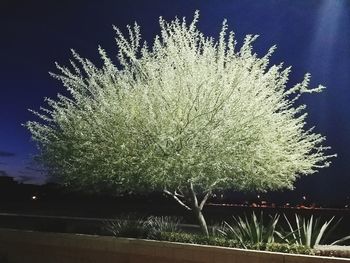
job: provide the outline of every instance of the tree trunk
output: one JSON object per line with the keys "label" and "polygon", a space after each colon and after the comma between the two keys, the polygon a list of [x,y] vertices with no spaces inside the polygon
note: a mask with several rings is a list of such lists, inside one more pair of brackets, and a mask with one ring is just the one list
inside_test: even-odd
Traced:
{"label": "tree trunk", "polygon": [[198,207],[194,207],[192,210],[196,217],[198,221],[201,231],[204,235],[209,236],[209,234],[207,224],[202,212],[200,208]]}
{"label": "tree trunk", "polygon": [[[203,198],[199,204],[197,197],[197,196],[192,183],[190,183],[188,189],[180,194],[176,193],[176,190],[174,193],[169,191],[166,189],[163,190],[165,193],[171,196],[182,206],[193,213],[193,214],[197,219],[201,230],[203,235],[209,236],[209,233],[206,221],[203,215],[202,210],[211,193],[211,190],[208,190]],[[179,199],[181,198],[185,199],[183,200]],[[185,200],[189,202],[189,203],[185,202]]]}
{"label": "tree trunk", "polygon": [[201,230],[204,235],[209,236],[209,234],[206,222],[204,217],[202,213],[202,211],[204,204],[206,201],[209,195],[209,193],[205,196],[200,204],[199,205],[198,200],[192,183],[190,183],[190,189],[189,187],[191,198],[191,209],[197,218]]}

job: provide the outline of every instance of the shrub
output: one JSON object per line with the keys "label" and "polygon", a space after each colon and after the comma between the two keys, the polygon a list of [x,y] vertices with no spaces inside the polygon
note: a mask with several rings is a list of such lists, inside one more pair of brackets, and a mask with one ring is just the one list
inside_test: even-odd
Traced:
{"label": "shrub", "polygon": [[158,237],[158,240],[165,241],[173,242],[190,243],[195,243],[195,239],[193,234],[185,233],[167,232],[161,232]]}
{"label": "shrub", "polygon": [[164,216],[158,217],[154,216],[151,216],[147,218],[147,219],[144,223],[144,225],[147,230],[147,237],[152,239],[153,238],[157,239],[161,233],[166,232],[181,232],[179,225],[181,220],[180,219],[176,217]]}
{"label": "shrub", "polygon": [[218,246],[228,247],[239,248],[243,248],[240,243],[236,240],[227,239],[223,237],[209,237],[205,235],[194,234],[186,233],[166,232],[162,232],[160,236],[159,240],[165,241],[176,242],[186,243],[197,244],[205,245]]}
{"label": "shrub", "polygon": [[302,245],[294,244],[266,243],[252,243],[248,242],[242,245],[240,241],[226,238],[222,237],[208,237],[204,235],[193,234],[185,233],[176,233],[164,232],[160,234],[160,235],[158,240],[174,242],[186,243],[206,245],[227,247],[236,248],[240,248],[258,250],[266,251],[287,253],[312,255],[314,254],[312,249],[308,247]]}
{"label": "shrub", "polygon": [[267,243],[265,249],[266,251],[277,252],[287,253],[296,254],[300,254],[313,255],[314,253],[312,248],[302,245],[296,244],[276,243]]}
{"label": "shrub", "polygon": [[246,244],[258,245],[264,243],[269,243],[273,242],[276,234],[276,226],[279,220],[279,215],[270,216],[270,221],[266,224],[263,218],[263,213],[261,212],[259,220],[253,211],[251,218],[247,216],[241,217],[233,217],[233,223],[231,224],[224,222],[222,229],[218,229],[217,231],[227,238],[237,240],[241,243],[244,248],[248,248]]}
{"label": "shrub", "polygon": [[[335,229],[338,225],[341,220],[340,218],[335,224],[332,224],[335,217],[333,217],[329,220],[322,223],[320,216],[314,220],[313,214],[310,218],[306,218],[295,214],[295,225],[293,226],[289,219],[284,215],[284,217],[287,222],[289,228],[289,232],[287,235],[283,236],[279,234],[287,243],[295,243],[300,245],[304,245],[312,248],[317,245],[325,243],[330,235]],[[350,236],[346,236],[342,238],[331,243],[331,245],[337,244],[350,239]]]}
{"label": "shrub", "polygon": [[350,247],[348,246],[329,245],[317,245],[319,246],[315,246],[314,250],[316,255],[323,256],[339,257],[350,258]]}
{"label": "shrub", "polygon": [[114,236],[117,237],[140,238],[146,238],[148,235],[148,229],[145,225],[143,220],[141,219],[137,219],[133,218],[130,216],[122,216],[112,220],[108,220],[104,222],[104,229],[106,230]]}
{"label": "shrub", "polygon": [[123,216],[112,220],[108,220],[104,222],[104,229],[116,237],[144,238],[157,239],[162,232],[180,232],[179,225],[180,219],[175,217],[170,217],[166,216],[162,217],[149,216],[146,220],[142,219],[138,219],[129,215]]}
{"label": "shrub", "polygon": [[[323,225],[319,223],[320,218],[314,221],[312,217],[308,220],[297,217],[297,224],[299,228],[294,231],[289,221],[287,221],[289,226],[292,231],[283,238],[290,243],[274,243],[274,234],[283,237],[281,233],[276,230],[276,225],[279,219],[279,215],[271,216],[269,221],[265,226],[262,213],[259,220],[253,212],[252,217],[234,217],[235,224],[229,225],[226,221],[222,227],[217,226],[213,227],[213,235],[209,236],[198,234],[184,233],[180,231],[179,226],[180,219],[173,217],[149,217],[145,220],[141,219],[136,219],[130,216],[123,216],[113,220],[105,221],[104,228],[116,237],[143,238],[164,241],[185,243],[206,245],[249,249],[276,252],[312,255],[314,251],[311,246],[300,243],[300,240],[315,240],[314,236],[317,236],[316,240],[322,240],[323,235],[326,231],[333,219],[326,221]],[[316,252],[318,255],[335,256],[339,256],[350,255],[350,250],[338,249],[331,249],[323,246],[323,248],[317,248]],[[301,237],[304,232],[304,237],[300,239],[296,239],[296,237]],[[311,242],[312,245],[317,242]]]}

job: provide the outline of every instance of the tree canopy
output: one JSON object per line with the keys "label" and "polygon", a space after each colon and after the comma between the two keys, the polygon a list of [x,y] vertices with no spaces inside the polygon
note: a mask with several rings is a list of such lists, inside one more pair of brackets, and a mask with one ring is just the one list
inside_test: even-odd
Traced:
{"label": "tree canopy", "polygon": [[262,191],[293,187],[293,183],[298,176],[311,174],[328,165],[331,155],[326,154],[327,147],[322,145],[326,138],[306,128],[306,117],[305,106],[297,102],[302,93],[320,92],[324,87],[309,88],[310,75],[306,74],[304,80],[292,87],[286,86],[291,68],[281,65],[270,65],[269,60],[276,46],[271,47],[266,55],[259,57],[253,50],[252,45],[258,36],[247,35],[242,46],[237,49],[234,33],[227,30],[227,24],[224,20],[218,40],[205,36],[197,29],[198,11],[189,25],[184,19],[167,22],[160,18],[161,34],[155,38],[151,47],[141,41],[139,25],[128,26],[129,35],[125,36],[115,27],[118,52],[118,65],[114,64],[103,49],[98,48],[104,65],[98,67],[72,50],[73,58],[70,68],[57,65],[60,74],[51,74],[63,83],[69,92],[69,96],[58,95],[57,99],[46,99],[48,107],[36,113],[42,120],[30,121],[26,124],[40,150],[40,158],[52,174],[68,184],[97,190],[104,187],[121,191],[149,191],[165,189],[169,191],[180,191],[188,188],[189,182],[199,194],[215,189],[257,190]]}

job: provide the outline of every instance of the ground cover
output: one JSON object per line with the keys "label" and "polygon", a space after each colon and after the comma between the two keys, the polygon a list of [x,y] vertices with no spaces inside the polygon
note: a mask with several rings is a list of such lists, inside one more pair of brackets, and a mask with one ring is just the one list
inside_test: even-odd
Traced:
{"label": "ground cover", "polygon": [[286,222],[289,227],[282,227],[279,214],[271,215],[269,220],[264,219],[263,213],[257,216],[254,212],[253,214],[242,217],[233,217],[232,222],[224,222],[220,224],[209,227],[210,232],[209,236],[194,232],[186,232],[181,229],[180,225],[181,219],[174,217],[160,217],[134,218],[129,215],[110,220],[104,222],[104,229],[116,237],[123,237],[147,239],[165,241],[195,244],[218,246],[247,249],[297,254],[330,256],[349,257],[350,253],[350,247],[346,246],[337,246],[333,244],[343,243],[350,239],[350,235],[337,240],[332,239],[332,232],[334,231],[341,219],[335,221],[333,217],[331,220],[325,220],[321,218],[307,217],[302,217],[296,214],[294,222],[288,219],[284,216],[282,217]]}

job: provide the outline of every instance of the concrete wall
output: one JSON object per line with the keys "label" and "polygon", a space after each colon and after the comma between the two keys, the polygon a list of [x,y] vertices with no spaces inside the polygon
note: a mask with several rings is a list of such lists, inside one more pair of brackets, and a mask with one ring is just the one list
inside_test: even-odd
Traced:
{"label": "concrete wall", "polygon": [[185,244],[124,238],[120,239],[109,237],[93,236],[73,234],[65,234],[47,233],[5,229],[0,229],[0,263],[74,263],[78,262],[85,263],[177,263],[268,263],[331,263],[350,262],[350,259],[342,259],[308,256],[304,256],[276,253],[253,251],[237,249],[206,246]]}

